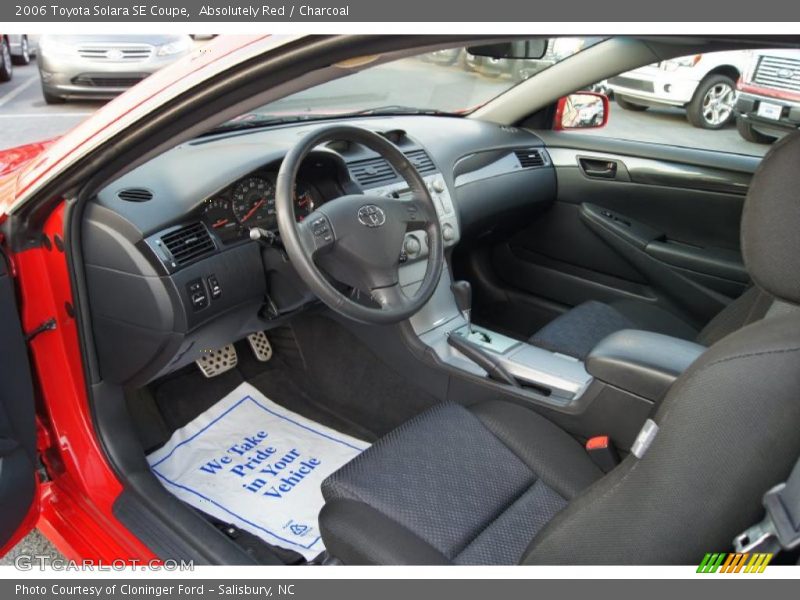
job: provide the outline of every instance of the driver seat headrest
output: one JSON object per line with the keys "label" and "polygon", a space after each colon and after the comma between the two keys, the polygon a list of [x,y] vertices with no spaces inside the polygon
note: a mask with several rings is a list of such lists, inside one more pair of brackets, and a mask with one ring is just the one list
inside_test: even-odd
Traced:
{"label": "driver seat headrest", "polygon": [[777,298],[793,304],[800,304],[800,132],[791,134],[776,142],[764,158],[754,175],[745,202],[742,218],[741,243],[743,256],[747,270],[757,286]]}

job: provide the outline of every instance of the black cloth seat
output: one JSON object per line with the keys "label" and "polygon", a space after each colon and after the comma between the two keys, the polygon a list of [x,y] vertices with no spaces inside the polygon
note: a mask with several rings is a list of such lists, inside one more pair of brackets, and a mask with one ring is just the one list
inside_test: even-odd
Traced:
{"label": "black cloth seat", "polygon": [[320,531],[329,554],[347,564],[698,564],[706,552],[728,550],[734,537],[763,518],[762,495],[788,476],[800,453],[797,425],[800,420],[800,221],[800,132],[775,143],[753,178],[744,209],[742,243],[746,265],[757,286],[776,300],[764,318],[727,336],[707,350],[675,381],[652,419],[655,429],[647,444],[607,474],[600,473],[569,434],[527,407],[492,401],[467,408],[449,403],[434,407],[389,434],[322,483],[326,503],[320,515]]}
{"label": "black cloth seat", "polygon": [[764,317],[773,301],[769,294],[755,287],[751,287],[717,315],[700,331],[677,316],[660,307],[633,300],[625,300],[608,303],[589,301],[583,303],[554,319],[530,337],[529,343],[556,352],[584,360],[591,350],[607,335],[626,329],[639,329],[697,342],[709,346],[735,331]]}
{"label": "black cloth seat", "polygon": [[[487,402],[468,409],[456,404],[442,404],[398,428],[326,480],[322,486],[326,504],[320,520],[325,540],[335,539],[333,554],[349,562],[383,564],[435,563],[440,564],[512,564],[519,561],[534,535],[582,490],[602,476],[579,443],[549,421],[527,409],[505,402]],[[395,544],[382,545],[389,538]]]}

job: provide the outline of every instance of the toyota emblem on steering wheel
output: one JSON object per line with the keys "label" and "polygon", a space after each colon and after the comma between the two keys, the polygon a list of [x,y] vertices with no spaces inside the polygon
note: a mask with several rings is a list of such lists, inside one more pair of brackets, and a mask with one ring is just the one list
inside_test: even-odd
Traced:
{"label": "toyota emblem on steering wheel", "polygon": [[368,204],[359,208],[357,213],[358,219],[361,224],[371,228],[374,228],[382,226],[386,220],[385,212],[379,207],[372,204]]}

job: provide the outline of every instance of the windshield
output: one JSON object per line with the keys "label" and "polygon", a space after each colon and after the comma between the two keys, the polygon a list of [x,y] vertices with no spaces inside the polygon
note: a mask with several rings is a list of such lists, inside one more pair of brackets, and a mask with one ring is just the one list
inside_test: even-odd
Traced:
{"label": "windshield", "polygon": [[562,37],[547,40],[547,50],[543,57],[538,59],[494,58],[472,55],[463,47],[435,51],[383,64],[316,86],[263,106],[226,124],[277,119],[311,119],[352,114],[444,113],[458,115],[468,113],[516,85],[558,62],[605,39],[598,37],[587,38]]}

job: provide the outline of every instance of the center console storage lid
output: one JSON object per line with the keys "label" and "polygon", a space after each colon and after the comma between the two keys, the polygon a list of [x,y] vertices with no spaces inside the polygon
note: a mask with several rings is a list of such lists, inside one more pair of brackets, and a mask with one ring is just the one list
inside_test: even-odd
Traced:
{"label": "center console storage lid", "polygon": [[660,401],[674,381],[705,351],[706,347],[693,342],[652,332],[628,329],[611,334],[602,340],[589,354],[586,361],[586,369],[595,378],[605,383],[627,391],[654,402]]}

